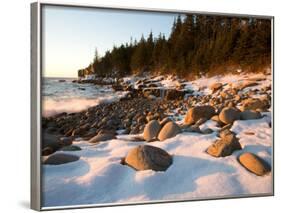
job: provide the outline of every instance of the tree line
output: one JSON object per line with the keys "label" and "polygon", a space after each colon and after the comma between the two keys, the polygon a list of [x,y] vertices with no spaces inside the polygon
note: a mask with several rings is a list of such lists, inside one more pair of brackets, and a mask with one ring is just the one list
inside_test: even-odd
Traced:
{"label": "tree line", "polygon": [[146,38],[143,35],[140,40],[123,44],[106,52],[104,56],[99,57],[97,51],[93,61],[87,68],[80,70],[80,74],[90,73],[93,67],[96,75],[101,76],[109,76],[120,77],[132,74],[139,74],[145,72],[167,74],[165,73],[174,74],[185,77],[191,75],[201,75],[209,72],[224,65],[233,65],[237,67],[251,67],[255,69],[261,66],[270,64],[271,58],[271,20],[267,19],[214,16],[185,14],[187,15],[177,17],[174,22],[168,39],[161,33],[155,38],[152,31]]}

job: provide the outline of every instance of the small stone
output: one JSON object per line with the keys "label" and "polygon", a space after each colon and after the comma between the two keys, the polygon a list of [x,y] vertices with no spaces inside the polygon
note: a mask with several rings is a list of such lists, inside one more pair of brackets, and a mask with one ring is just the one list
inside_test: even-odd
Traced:
{"label": "small stone", "polygon": [[246,135],[255,135],[255,133],[253,132],[242,132]]}
{"label": "small stone", "polygon": [[45,160],[44,160],[43,164],[53,165],[57,165],[64,164],[72,162],[79,160],[79,156],[67,154],[61,153],[58,153],[54,154],[50,156]]}

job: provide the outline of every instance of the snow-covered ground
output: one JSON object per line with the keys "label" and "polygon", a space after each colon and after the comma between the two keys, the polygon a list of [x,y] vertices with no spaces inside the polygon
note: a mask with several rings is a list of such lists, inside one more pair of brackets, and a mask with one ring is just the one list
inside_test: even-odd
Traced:
{"label": "snow-covered ground", "polygon": [[[167,140],[163,142],[154,142],[149,144],[161,148],[165,150],[173,156],[173,163],[166,172],[156,172],[151,170],[143,171],[136,171],[129,167],[120,164],[120,159],[126,155],[130,149],[146,142],[131,141],[132,135],[121,135],[116,139],[94,145],[90,144],[86,141],[75,142],[74,144],[80,146],[83,150],[69,153],[81,156],[80,160],[75,162],[56,166],[46,165],[43,166],[43,182],[44,206],[78,205],[89,204],[118,203],[138,202],[143,201],[190,199],[210,198],[226,196],[235,196],[252,195],[260,193],[267,194],[272,192],[272,177],[271,173],[265,176],[257,176],[245,170],[238,162],[236,158],[242,152],[248,151],[257,154],[271,164],[271,156],[272,134],[267,122],[267,118],[256,120],[236,121],[231,129],[235,132],[237,132],[243,149],[235,152],[230,156],[222,158],[215,158],[209,155],[205,152],[208,146],[212,144],[216,139],[216,132],[209,135],[204,135],[196,133],[182,133],[173,138]],[[247,135],[246,132],[254,132],[256,135]]]}
{"label": "snow-covered ground", "polygon": [[[207,155],[206,150],[217,138],[218,127],[210,120],[200,126],[201,129],[210,128],[216,131],[208,135],[186,132],[161,142],[153,142],[148,144],[165,149],[173,158],[173,164],[164,172],[156,172],[151,170],[137,171],[120,163],[121,158],[125,157],[129,150],[139,145],[148,143],[134,140],[135,135],[118,135],[116,139],[92,145],[86,141],[75,141],[74,145],[80,146],[83,150],[73,152],[57,151],[81,156],[79,161],[60,165],[43,165],[43,206],[48,207],[56,206],[123,203],[131,203],[151,201],[161,201],[199,199],[235,196],[247,196],[259,194],[271,194],[273,189],[272,182],[272,172],[264,176],[258,176],[249,172],[237,162],[237,156],[243,152],[251,152],[256,154],[272,165],[272,128],[268,127],[271,120],[271,112],[265,112],[263,118],[255,120],[235,121],[230,131],[236,132],[243,150],[233,152],[232,156],[217,158]],[[233,83],[240,83],[244,77],[249,80],[249,76],[226,76],[220,78],[216,77],[208,79],[204,78],[186,84],[192,88],[205,86],[204,92],[208,93],[208,87],[212,82]],[[266,76],[266,80],[262,81],[260,88],[269,85],[271,81],[270,76]],[[258,77],[251,74],[251,78]],[[170,84],[166,78],[166,84]]]}

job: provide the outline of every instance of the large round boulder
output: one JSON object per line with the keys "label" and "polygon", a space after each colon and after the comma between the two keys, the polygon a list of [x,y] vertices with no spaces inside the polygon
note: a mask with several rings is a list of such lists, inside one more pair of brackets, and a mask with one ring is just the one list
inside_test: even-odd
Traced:
{"label": "large round boulder", "polygon": [[166,123],[162,129],[160,131],[158,135],[158,139],[161,141],[165,140],[169,138],[171,138],[175,136],[181,132],[181,128],[175,123],[171,121],[167,123]]}
{"label": "large round boulder", "polygon": [[129,151],[129,152],[125,158],[124,162],[131,167],[139,171],[141,170],[145,170],[164,171],[168,169],[168,168],[172,163],[172,157],[165,151],[157,147],[146,145],[141,145],[137,147],[136,147]]}
{"label": "large round boulder", "polygon": [[262,159],[256,155],[252,153],[247,152],[242,154],[238,157],[238,160],[242,166],[246,168],[249,171],[259,176],[265,175],[267,173],[271,170],[269,165]]}
{"label": "large round boulder", "polygon": [[149,142],[154,140],[156,139],[161,128],[161,126],[157,120],[151,120],[150,122],[146,124],[144,129],[143,136],[146,142],[147,141]]}
{"label": "large round boulder", "polygon": [[215,108],[211,106],[207,105],[208,106],[197,106],[189,109],[185,117],[184,122],[185,124],[190,125],[196,123],[199,119],[204,118],[208,120],[209,119],[213,116],[215,115]]}
{"label": "large round boulder", "polygon": [[262,118],[262,116],[260,112],[252,110],[246,110],[240,113],[240,119],[243,120],[249,120],[258,119]]}
{"label": "large round boulder", "polygon": [[68,154],[61,153],[58,153],[54,154],[50,156],[46,159],[44,160],[43,164],[53,165],[57,165],[64,164],[72,162],[79,160],[79,156]]}
{"label": "large round boulder", "polygon": [[226,107],[224,108],[223,108],[219,115],[219,117],[220,121],[226,124],[228,124],[232,123],[236,120],[240,119],[240,111],[237,109],[233,107]]}

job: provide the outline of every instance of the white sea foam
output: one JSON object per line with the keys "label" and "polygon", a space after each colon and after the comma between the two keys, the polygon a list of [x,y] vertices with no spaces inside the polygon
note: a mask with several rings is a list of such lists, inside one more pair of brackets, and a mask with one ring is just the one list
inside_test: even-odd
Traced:
{"label": "white sea foam", "polygon": [[116,101],[128,93],[126,92],[114,92],[110,86],[98,86],[91,84],[82,84],[72,83],[71,81],[61,82],[57,79],[45,79],[43,83],[43,88],[42,93],[43,97],[42,102],[42,115],[45,117],[51,116],[60,113],[65,112],[69,113],[81,111],[93,106],[100,104],[100,103]]}

